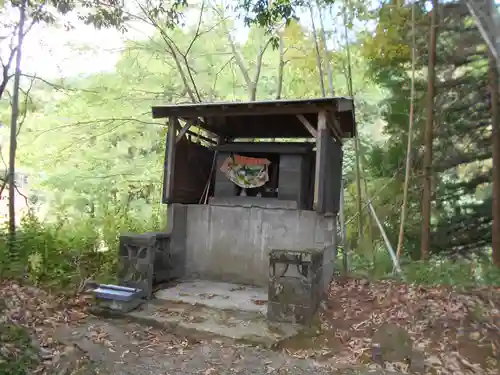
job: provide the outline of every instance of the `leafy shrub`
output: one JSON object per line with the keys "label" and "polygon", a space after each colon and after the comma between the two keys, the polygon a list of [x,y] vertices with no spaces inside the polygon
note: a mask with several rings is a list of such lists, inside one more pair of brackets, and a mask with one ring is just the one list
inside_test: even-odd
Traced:
{"label": "leafy shrub", "polygon": [[[453,260],[448,259],[444,257],[433,257],[428,262],[414,261],[405,258],[401,259],[401,267],[406,282],[427,285],[455,285],[459,286],[488,285],[500,285],[500,270],[491,263],[490,259],[480,258]],[[351,252],[350,257],[350,270],[355,275],[377,279],[398,277],[393,272],[393,261],[385,248],[380,248],[374,251],[373,258],[355,252]]]}
{"label": "leafy shrub", "polygon": [[60,288],[76,290],[87,280],[110,281],[115,277],[119,234],[125,232],[141,232],[157,230],[160,224],[156,217],[146,221],[142,218],[135,218],[131,215],[114,216],[110,215],[99,218],[75,219],[70,220],[61,215],[57,221],[49,223],[42,223],[33,215],[29,215],[22,220],[12,247],[8,247],[8,235],[4,229],[0,235],[0,277],[13,278],[24,278],[35,284],[55,288]]}

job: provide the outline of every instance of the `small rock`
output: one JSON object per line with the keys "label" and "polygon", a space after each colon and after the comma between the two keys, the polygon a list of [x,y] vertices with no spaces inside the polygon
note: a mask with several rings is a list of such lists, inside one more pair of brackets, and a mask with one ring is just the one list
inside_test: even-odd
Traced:
{"label": "small rock", "polygon": [[480,336],[480,333],[476,331],[472,331],[474,332],[469,333],[469,337],[470,339],[475,341],[479,340]]}
{"label": "small rock", "polygon": [[426,363],[431,366],[442,366],[442,362],[440,358],[434,355],[430,355],[426,360]]}
{"label": "small rock", "polygon": [[405,329],[392,323],[384,323],[375,333],[372,338],[372,343],[374,348],[378,348],[376,354],[380,361],[387,362],[403,362],[408,359],[412,359],[413,345],[411,337]]}
{"label": "small rock", "polygon": [[82,359],[85,358],[85,354],[82,350],[77,347],[73,345],[68,345],[64,348],[63,352],[58,355],[54,356],[51,366],[52,372],[58,375],[68,375],[77,374],[88,375],[92,374],[91,370],[88,371],[81,366]]}
{"label": "small rock", "polygon": [[379,343],[373,343],[372,348],[372,361],[379,364],[383,364],[383,361],[381,347]]}
{"label": "small rock", "polygon": [[39,351],[39,356],[42,361],[52,360],[54,356],[54,355],[51,350],[44,348],[40,348]]}
{"label": "small rock", "polygon": [[419,351],[416,351],[412,353],[412,357],[410,359],[410,369],[412,373],[420,374],[424,374],[425,373],[425,369],[426,361],[424,353]]}

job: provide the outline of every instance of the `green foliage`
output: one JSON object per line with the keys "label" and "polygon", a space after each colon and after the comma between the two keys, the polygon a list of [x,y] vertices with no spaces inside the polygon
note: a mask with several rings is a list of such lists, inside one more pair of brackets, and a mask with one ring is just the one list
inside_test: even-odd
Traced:
{"label": "green foliage", "polygon": [[[230,22],[220,22],[220,16],[205,8],[200,25],[173,28],[178,13],[169,14],[166,8],[152,9],[156,32],[147,40],[128,40],[113,71],[72,80],[70,90],[57,90],[37,83],[31,92],[34,98],[19,138],[19,166],[30,173],[30,196],[34,213],[23,221],[15,245],[15,253],[8,253],[4,242],[0,248],[0,272],[7,277],[24,275],[35,283],[57,287],[75,287],[88,278],[104,280],[114,277],[118,235],[124,231],[141,232],[164,228],[163,213],[159,205],[162,184],[165,126],[151,119],[150,106],[166,102],[217,101],[248,100],[250,88],[244,73],[252,78],[257,76],[258,55],[263,54],[261,70],[257,83],[257,99],[274,99],[278,93],[279,81],[278,68],[283,57],[283,83],[280,94],[284,98],[307,98],[321,96],[313,39],[308,30],[292,20],[282,34],[284,52],[265,47],[274,35],[268,35],[263,29],[253,26],[246,42],[235,42],[235,49],[244,64],[240,64],[230,47],[227,31],[232,26]],[[381,14],[376,36],[350,46],[358,126],[361,134],[362,172],[378,215],[392,243],[396,243],[399,220],[408,114],[409,62],[407,35],[408,8],[385,9]],[[462,264],[436,261],[424,272],[425,266],[418,263],[403,266],[411,281],[425,283],[458,283],[471,277],[485,283],[494,283],[497,276],[486,263]],[[352,267],[375,277],[387,277],[393,268],[385,253],[376,251],[374,272],[370,244],[355,242],[357,229],[352,221],[348,227],[349,248],[356,248]],[[413,181],[410,191],[410,210],[405,242],[406,256],[418,258],[419,204],[418,182]],[[267,17],[259,2],[244,5],[256,15],[252,22],[268,24],[282,16],[289,20],[298,3],[283,1],[274,3]],[[355,216],[354,154],[352,142],[346,142],[344,168],[346,183],[346,218]],[[330,51],[336,95],[347,95],[347,62],[345,49]],[[422,121],[425,77],[418,75],[416,111],[418,125]],[[375,235],[375,247],[382,243],[378,230],[364,212],[364,233],[371,227]],[[350,17],[358,17],[364,5],[353,1]],[[443,110],[447,123],[465,125]],[[177,2],[175,12],[188,11],[183,2]],[[418,170],[418,146],[416,144],[414,170]],[[425,50],[424,35],[419,39],[421,51]],[[425,60],[421,56],[418,67],[421,71]],[[479,278],[471,267],[481,269]],[[475,81],[483,73],[476,70]],[[441,224],[446,221],[439,212]],[[488,195],[487,188],[481,194]]]}
{"label": "green foliage", "polygon": [[[244,20],[247,25],[257,25],[264,28],[269,32],[273,32],[277,26],[284,23],[288,25],[292,22],[300,19],[299,15],[304,12],[305,8],[312,4],[304,0],[276,0],[272,1],[264,0],[239,0],[236,8],[244,13]],[[371,18],[370,8],[372,4],[364,0],[353,0],[340,2],[333,0],[319,0],[313,4],[323,9],[331,8],[335,7],[337,16],[341,19],[345,12],[348,27],[351,28],[355,20],[365,20]]]}
{"label": "green foliage", "polygon": [[[445,285],[461,287],[468,287],[486,285],[500,286],[500,271],[489,259],[481,258],[464,259],[452,260],[448,257],[435,257],[428,262],[414,261],[407,258],[401,259],[401,266],[405,281],[410,284],[427,285]],[[352,254],[350,268],[354,276],[366,277],[377,280],[384,279],[398,278],[397,274],[393,273],[393,262],[386,249],[382,247],[378,247],[374,253],[374,258],[358,252]]]}
{"label": "green foliage", "polygon": [[2,322],[0,325],[0,342],[2,345],[2,350],[0,350],[0,373],[3,375],[24,375],[33,369],[37,363],[35,350],[32,348],[30,335],[25,329],[9,323]]}
{"label": "green foliage", "polygon": [[270,2],[266,0],[242,0],[239,6],[242,10],[246,12],[244,20],[247,25],[255,24],[272,29],[272,27],[283,20],[287,23],[297,19],[297,7],[303,6],[304,2],[301,0],[278,0]]}
{"label": "green foliage", "polygon": [[[487,58],[483,42],[477,29],[470,26],[467,9],[464,4],[448,3],[441,5],[437,53],[437,95],[435,102],[436,124],[434,129],[433,171],[432,236],[431,251],[435,253],[444,252],[465,255],[463,254],[486,252],[491,242],[491,122],[489,110],[487,80]],[[410,100],[411,50],[411,5],[398,2],[384,5],[378,12],[378,23],[375,35],[367,35],[363,48],[364,56],[368,59],[372,78],[390,92],[384,103],[385,133],[389,141],[383,146],[378,145],[371,150],[369,167],[372,176],[388,177],[397,172],[402,190],[408,131]],[[411,258],[418,258],[421,219],[420,214],[422,158],[422,131],[426,116],[427,62],[429,18],[423,2],[416,2],[416,52],[414,128],[409,195],[409,212],[405,237],[405,248]],[[388,224],[391,232],[396,232],[397,214]]]}
{"label": "green foliage", "polygon": [[159,221],[154,217],[147,220],[129,215],[117,216],[110,214],[104,217],[73,220],[62,217],[57,221],[50,223],[42,223],[33,215],[29,215],[24,218],[18,231],[13,253],[9,252],[7,244],[7,234],[4,235],[0,248],[0,278],[28,278],[32,283],[59,290],[76,291],[86,280],[113,281],[116,275],[116,265],[119,233],[128,232],[142,232],[154,230],[159,230]]}
{"label": "green foliage", "polygon": [[[164,127],[151,119],[150,106],[161,103],[192,101],[187,89],[196,91],[203,100],[248,100],[248,86],[228,44],[227,31],[218,20],[209,18],[201,23],[199,31],[197,25],[184,29],[168,30],[169,40],[160,31],[149,40],[128,42],[113,72],[97,74],[72,82],[72,89],[56,96],[52,87],[36,87],[45,93],[36,95],[38,105],[27,118],[18,140],[21,167],[29,171],[32,194],[37,200],[39,211],[46,212],[48,219],[55,220],[59,216],[73,218],[99,220],[107,215],[122,215],[132,212],[137,216],[149,218],[160,199],[164,152]],[[296,23],[291,23],[283,35],[285,47],[282,98],[320,97],[313,41],[307,31]],[[358,125],[365,136],[375,139],[380,132],[380,124],[375,121],[381,116],[379,103],[385,94],[365,76],[368,68],[357,47],[352,47],[354,84],[357,93]],[[258,99],[273,99],[277,96],[278,80],[279,52],[268,48],[264,53],[257,93]],[[251,76],[255,75],[256,57],[270,37],[254,26],[247,41],[236,45]],[[332,54],[335,88],[339,95],[347,93],[344,71],[345,53],[340,51]],[[345,168],[350,179],[353,156],[351,145],[347,143]],[[185,54],[185,59],[178,53],[170,53],[169,46]],[[183,82],[177,62],[186,76],[188,83]]]}
{"label": "green foliage", "polygon": [[[63,15],[73,12],[77,12],[78,18],[87,24],[93,25],[97,28],[108,28],[110,27],[123,28],[125,22],[128,18],[124,9],[123,2],[115,0],[108,1],[104,3],[96,0],[53,0],[48,3],[44,1],[26,1],[26,6],[29,18],[36,23],[41,22],[51,24],[56,22],[58,14]],[[6,7],[21,8],[24,2],[23,0],[7,0],[0,4],[2,8]]]}

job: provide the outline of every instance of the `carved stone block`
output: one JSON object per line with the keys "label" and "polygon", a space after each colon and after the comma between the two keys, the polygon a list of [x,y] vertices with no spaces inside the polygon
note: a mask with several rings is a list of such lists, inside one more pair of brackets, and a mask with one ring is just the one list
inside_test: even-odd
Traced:
{"label": "carved stone block", "polygon": [[120,285],[143,290],[147,298],[150,298],[152,294],[152,288],[154,272],[154,267],[156,248],[156,235],[147,233],[145,234],[124,234],[120,236],[119,255],[118,281]]}
{"label": "carved stone block", "polygon": [[149,299],[152,295],[152,289],[153,283],[159,283],[168,281],[179,276],[183,264],[181,259],[171,252],[170,234],[163,232],[148,232],[142,234],[128,233],[120,236],[118,280],[119,284],[125,286],[142,289]]}
{"label": "carved stone block", "polygon": [[160,232],[158,233],[154,233],[156,239],[155,248],[154,268],[153,273],[153,282],[158,283],[165,282],[172,279],[173,275],[173,271],[178,265],[178,260],[173,255],[171,251],[170,244],[170,235],[167,233]]}
{"label": "carved stone block", "polygon": [[300,251],[278,250],[272,250],[270,253],[270,276],[268,292],[268,308],[267,315],[269,320],[280,322],[288,322],[302,324],[309,324],[314,316],[316,312],[322,296],[322,274],[323,250],[308,250]]}

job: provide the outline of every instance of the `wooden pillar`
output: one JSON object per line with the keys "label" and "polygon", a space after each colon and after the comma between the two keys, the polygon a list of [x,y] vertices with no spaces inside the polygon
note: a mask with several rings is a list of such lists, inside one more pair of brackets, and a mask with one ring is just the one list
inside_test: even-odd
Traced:
{"label": "wooden pillar", "polygon": [[163,185],[163,203],[169,204],[172,197],[174,177],[175,154],[177,131],[179,125],[176,117],[169,118],[169,122],[167,130],[166,142],[165,161],[164,167],[165,169]]}
{"label": "wooden pillar", "polygon": [[326,159],[324,153],[324,148],[322,145],[325,138],[328,137],[327,122],[327,114],[324,110],[318,113],[318,122],[316,138],[316,156],[315,171],[314,194],[314,209],[320,213],[324,211],[324,200],[325,196],[324,192],[325,188],[324,181],[324,175],[325,165]]}
{"label": "wooden pillar", "polygon": [[163,203],[167,203],[167,226],[166,230],[169,234],[173,232],[174,224],[174,206],[171,201],[173,197],[174,178],[175,168],[175,160],[177,137],[177,130],[179,129],[180,125],[176,117],[170,117],[167,132],[165,158],[165,168],[163,188]]}

